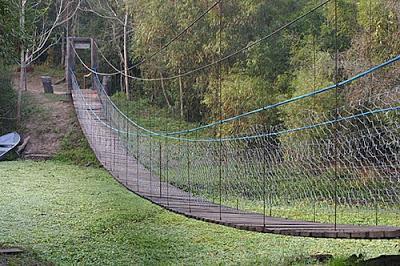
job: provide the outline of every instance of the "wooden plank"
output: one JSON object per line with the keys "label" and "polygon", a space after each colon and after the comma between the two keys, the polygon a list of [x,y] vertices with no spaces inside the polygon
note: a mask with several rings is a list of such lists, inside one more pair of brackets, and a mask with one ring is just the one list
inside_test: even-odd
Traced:
{"label": "wooden plank", "polygon": [[19,248],[14,247],[12,248],[0,248],[0,254],[10,255],[15,254],[21,253],[25,252],[23,250]]}

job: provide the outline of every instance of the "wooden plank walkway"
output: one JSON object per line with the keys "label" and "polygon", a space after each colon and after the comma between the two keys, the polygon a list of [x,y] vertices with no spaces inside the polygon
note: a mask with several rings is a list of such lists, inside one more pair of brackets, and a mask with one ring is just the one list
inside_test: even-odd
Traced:
{"label": "wooden plank walkway", "polygon": [[290,220],[273,217],[265,217],[261,214],[243,211],[228,207],[219,205],[192,195],[176,187],[161,180],[152,174],[132,156],[128,154],[117,133],[111,130],[103,116],[102,107],[96,93],[90,90],[83,90],[79,92],[73,92],[74,103],[77,115],[82,128],[88,140],[98,159],[109,172],[113,175],[115,179],[132,192],[172,212],[199,220],[245,230],[294,236],[326,238],[371,239],[389,239],[400,238],[400,228],[385,226],[371,226],[337,225],[329,224]]}

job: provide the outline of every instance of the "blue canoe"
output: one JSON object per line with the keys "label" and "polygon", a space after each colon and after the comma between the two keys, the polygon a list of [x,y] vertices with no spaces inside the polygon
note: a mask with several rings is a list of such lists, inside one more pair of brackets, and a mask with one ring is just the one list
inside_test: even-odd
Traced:
{"label": "blue canoe", "polygon": [[20,135],[18,133],[14,132],[1,136],[0,137],[0,160],[1,160],[20,143],[21,139]]}

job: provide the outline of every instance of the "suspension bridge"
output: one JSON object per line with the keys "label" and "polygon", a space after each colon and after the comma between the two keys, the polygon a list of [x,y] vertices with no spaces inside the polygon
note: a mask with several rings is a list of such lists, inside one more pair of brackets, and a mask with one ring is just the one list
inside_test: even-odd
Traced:
{"label": "suspension bridge", "polygon": [[[201,183],[191,184],[191,168],[198,172],[202,164],[207,163],[206,158],[199,158],[199,156],[211,156],[206,153],[198,153],[205,148],[190,144],[186,147],[175,143],[165,144],[163,139],[151,141],[152,136],[143,134],[113,105],[104,93],[90,90],[81,90],[73,75],[73,99],[77,115],[83,130],[98,159],[111,174],[122,184],[131,191],[144,198],[171,211],[200,220],[252,231],[299,236],[317,237],[379,239],[400,237],[400,227],[370,226],[339,225],[291,220],[272,217],[263,215],[256,212],[245,211],[210,201],[203,197],[198,196],[202,190],[212,189],[212,180],[206,181],[207,177],[204,178],[204,188],[200,187]],[[188,192],[172,184],[180,178],[184,183],[188,182]],[[222,185],[225,190],[234,177],[230,174]],[[185,173],[174,173],[179,176],[168,178],[169,171],[174,172],[173,170],[180,170]],[[147,161],[148,167],[144,166],[140,161]],[[255,189],[251,187],[239,186],[243,189]],[[229,159],[233,160],[232,156],[236,157],[236,154],[231,154]],[[179,169],[180,164],[185,165],[184,169]],[[229,191],[224,191],[224,196],[228,196]],[[151,163],[153,170],[149,170]],[[168,152],[170,157],[166,158]],[[154,157],[150,157],[152,152]]]}
{"label": "suspension bridge", "polygon": [[[372,76],[385,78],[380,74],[398,64],[400,56],[390,58],[343,81],[335,80],[334,84],[308,93],[205,125],[171,132],[146,128],[130,118],[113,102],[100,80],[100,76],[111,74],[98,72],[97,47],[92,39],[70,38],[68,42],[67,81],[72,92],[76,113],[83,131],[98,159],[117,181],[134,193],[170,211],[200,220],[246,230],[295,236],[312,237],[364,239],[387,239],[400,238],[400,228],[397,222],[400,218],[400,144],[399,111],[400,87],[395,85],[383,92],[376,92],[367,99],[356,99],[342,106],[338,106],[338,94],[351,90],[354,83],[364,82]],[[255,125],[243,132],[228,136],[217,135],[204,137],[201,133],[207,130],[219,131],[224,124],[243,120],[261,113],[278,112],[290,105],[301,106],[295,126],[280,126],[271,128]],[[330,114],[318,114],[309,109],[306,101],[330,93],[336,97],[335,108]],[[92,73],[92,89],[82,89],[75,74],[75,58]],[[77,53],[75,43],[88,42],[92,50],[92,66],[87,66]],[[240,50],[205,66],[171,77],[173,79],[192,74],[218,64],[258,43],[254,42]],[[292,25],[312,12],[311,11],[285,25],[259,41],[263,41]],[[162,81],[164,78],[146,79],[129,76],[142,81]],[[327,1],[312,10],[325,5]],[[338,69],[336,57],[336,74]],[[119,71],[114,74],[124,74]]]}

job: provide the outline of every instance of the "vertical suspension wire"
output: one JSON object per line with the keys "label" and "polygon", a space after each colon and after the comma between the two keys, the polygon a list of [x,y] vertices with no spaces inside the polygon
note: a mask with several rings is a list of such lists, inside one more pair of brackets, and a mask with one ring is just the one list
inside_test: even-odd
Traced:
{"label": "vertical suspension wire", "polygon": [[[104,158],[103,160],[105,163],[104,167],[107,169],[108,169],[108,163],[107,159],[108,151],[109,142],[108,133],[108,128],[105,128],[104,131]],[[102,103],[102,107],[104,118],[105,121],[108,122],[108,110],[106,105]]]}
{"label": "vertical suspension wire", "polygon": [[[338,83],[339,79],[338,74],[339,76],[338,69],[339,65],[338,64],[338,4],[337,0],[334,0],[334,23],[335,31],[334,29],[335,35],[334,39],[335,57],[335,78],[334,76],[336,86],[335,89],[335,120],[337,121],[339,117],[339,101],[338,103],[339,98]],[[337,226],[338,216],[337,218],[338,210],[338,153],[338,128],[337,123],[335,123],[334,132],[334,171],[334,198],[335,196],[334,203],[334,228],[336,232]]]}
{"label": "vertical suspension wire", "polygon": [[[191,169],[190,145],[188,141],[186,142],[187,152],[187,183],[189,199],[188,205],[189,203],[189,211],[191,214],[192,200],[191,181],[190,178],[191,173],[190,169]],[[189,121],[189,114],[190,110],[191,109],[187,108],[187,121]]]}
{"label": "vertical suspension wire", "polygon": [[[119,175],[120,171],[119,158],[119,150],[117,146],[118,141],[120,138],[120,114],[118,111],[116,114],[116,123],[117,133],[115,137],[114,153],[115,171],[116,175],[118,180],[120,180],[120,176]],[[117,104],[120,103],[119,97],[118,96],[116,105],[118,106],[121,104]]]}
{"label": "vertical suspension wire", "polygon": [[163,139],[159,138],[159,196],[161,201],[162,195],[162,176],[163,172],[162,165],[162,140]]}
{"label": "vertical suspension wire", "polygon": [[[373,18],[372,11],[372,0],[369,0],[369,23],[369,31],[368,35],[369,40],[368,49],[368,60],[369,68],[372,67],[372,41],[373,43],[372,36],[372,16]],[[372,72],[370,76],[369,74],[369,83],[368,100],[370,103],[373,90],[373,74]]]}
{"label": "vertical suspension wire", "polygon": [[[124,118],[126,125],[126,141],[125,166],[125,178],[126,186],[128,186],[128,166],[129,158],[128,160],[129,154],[129,144],[130,146],[129,137],[129,126],[128,119]],[[127,94],[128,93],[126,96],[127,96],[126,101],[126,114],[129,114],[129,102],[130,100],[128,94],[129,96],[129,84],[127,89],[126,87]]]}
{"label": "vertical suspension wire", "polygon": [[112,157],[112,151],[113,141],[112,143],[113,136],[112,127],[111,129],[112,123],[112,113],[113,109],[108,105],[110,105],[107,101],[106,105],[107,107],[107,111],[109,108],[108,115],[108,121],[111,126],[109,128],[109,153],[107,157],[109,158],[109,169],[111,173],[112,171],[113,166]]}
{"label": "vertical suspension wire", "polygon": [[[103,148],[104,147],[103,140],[102,128],[97,126],[98,122],[95,118],[96,124],[96,134],[99,147],[99,156],[100,160],[102,160],[104,155]],[[97,95],[97,90],[94,94],[94,98],[97,100],[101,101],[100,97],[101,97],[98,93]],[[100,110],[98,114],[100,117],[103,116],[102,110]],[[92,80],[93,85],[95,89],[95,86],[93,80],[92,78]]]}
{"label": "vertical suspension wire", "polygon": [[[316,61],[316,30],[314,24],[313,25],[313,34],[312,38],[313,56],[313,91],[316,91],[317,89],[316,74],[317,76]],[[317,200],[318,199],[314,198],[313,207],[313,222],[316,222],[316,208]],[[312,103],[314,115],[316,115],[316,99],[315,95],[312,99]]]}
{"label": "vertical suspension wire", "polygon": [[[112,171],[114,174],[115,177],[115,168],[116,167],[115,162],[116,162],[115,155],[115,145],[116,145],[115,141],[117,133],[118,132],[113,132],[112,135],[112,153],[111,155],[113,156],[110,156],[112,161]],[[117,118],[115,114],[116,112],[114,108],[111,110],[113,110],[111,120],[112,125],[113,125],[115,128],[117,124],[116,121]],[[116,119],[115,120],[115,121],[112,120]],[[111,131],[111,128],[110,129]]]}
{"label": "vertical suspension wire", "polygon": [[[109,145],[110,138],[107,137],[107,133],[110,131],[106,128],[104,129],[105,133],[105,146],[104,156],[105,156],[103,160],[105,163],[105,165],[104,165],[107,170],[108,167],[108,162],[107,158],[108,158],[107,154],[107,150]],[[105,121],[108,122],[108,109],[106,104],[102,104],[103,112],[105,116]],[[101,93],[101,91],[98,92]]]}
{"label": "vertical suspension wire", "polygon": [[[219,219],[222,220],[222,166],[222,159],[223,161],[222,154],[222,124],[220,124],[219,127]],[[219,91],[218,95],[219,109],[219,115],[221,121],[223,119],[222,100],[222,64],[221,60],[218,64],[218,83]],[[218,51],[220,61],[222,57],[222,11],[223,5],[222,7],[222,2],[219,2],[219,44]]]}
{"label": "vertical suspension wire", "polygon": [[[140,146],[139,131],[139,127],[136,126],[136,166],[136,179],[137,191],[140,192],[140,175],[139,177],[140,171],[139,173],[140,161],[141,157],[140,156]],[[140,115],[139,111],[140,109],[138,105],[139,99],[139,95],[136,95],[136,117],[137,115],[136,119],[138,119]]]}
{"label": "vertical suspension wire", "polygon": [[[369,0],[369,41],[368,54],[369,66],[367,67],[371,67],[373,65],[372,54],[373,45],[372,32],[373,19],[372,4],[372,0]],[[379,188],[376,182],[375,181],[374,205],[375,211],[375,225],[378,226],[379,220],[379,216],[378,218],[379,212],[379,205],[378,200]],[[370,101],[372,101],[373,87],[373,81],[374,73],[371,73],[370,77],[369,78],[369,84],[368,101],[369,105],[370,105],[374,104]]]}
{"label": "vertical suspension wire", "polygon": [[[105,163],[104,167],[107,169],[108,167],[108,163],[107,159],[108,151],[109,140],[108,135],[108,128],[104,128],[103,133],[104,131],[104,156],[103,160]],[[101,104],[104,118],[107,124],[108,120],[108,110],[104,104],[103,103]]]}
{"label": "vertical suspension wire", "polygon": [[[162,139],[163,138],[159,137],[159,196],[161,201],[162,195],[162,178],[163,174],[162,163]],[[163,76],[161,72],[160,77],[161,75],[161,80],[160,80],[162,88],[164,86],[163,83]],[[160,118],[162,114],[159,114]]]}
{"label": "vertical suspension wire", "polygon": [[[199,173],[200,168],[198,163],[196,166],[196,162],[200,161],[199,160],[198,142],[194,142],[193,145],[193,151],[192,155],[193,159],[193,164],[195,165],[194,169],[195,168],[199,169],[199,170],[195,171],[194,177],[191,183],[192,189],[194,195],[202,195],[202,191],[201,190],[199,191],[198,186],[199,182],[198,180],[199,176]],[[195,135],[194,137],[197,141],[198,137],[198,132],[195,132]],[[198,205],[199,201],[199,197],[195,197],[196,198],[196,202]]]}
{"label": "vertical suspension wire", "polygon": [[[276,187],[273,181],[275,172],[273,161],[273,155],[266,158],[269,160],[269,166],[267,174],[269,175],[265,176],[270,178],[269,183],[267,183],[268,192],[266,196],[267,205],[269,209],[269,213],[268,216],[272,218],[273,198],[274,194],[275,196]],[[274,137],[269,135],[268,140],[269,138],[268,148],[270,149],[270,153],[274,153],[276,148],[274,142]],[[267,133],[270,133],[275,131],[274,127],[269,126],[269,127],[265,129]]]}
{"label": "vertical suspension wire", "polygon": [[[177,153],[172,153],[177,157],[172,160],[178,160],[179,162],[175,168],[176,173],[175,173],[173,182],[178,184],[182,183],[183,185],[184,181],[184,168],[185,170],[184,163],[185,158],[183,151],[183,143],[181,139],[181,134],[178,134],[178,148]],[[178,131],[179,131],[183,130],[184,126],[184,113],[183,109],[181,109],[179,115]],[[179,81],[180,93],[183,93],[182,88],[182,80],[180,77]],[[180,100],[183,102],[183,94]],[[183,103],[181,103],[181,107],[183,107]],[[188,102],[186,106],[189,106]],[[179,67],[179,71],[180,73],[180,69]]]}
{"label": "vertical suspension wire", "polygon": [[[108,144],[107,133],[107,128],[105,128],[101,127],[102,137],[102,157],[103,155],[102,161],[105,162],[105,163],[104,167],[106,168],[107,167],[106,163],[107,149]],[[102,94],[98,88],[97,93],[98,97],[100,101],[101,111],[102,113],[102,117],[106,122],[107,118],[107,111],[102,101],[103,101],[104,98]]]}
{"label": "vertical suspension wire", "polygon": [[[112,171],[112,136],[113,132],[112,131],[111,126],[110,126],[108,130],[107,129],[109,137],[108,143],[109,143],[107,158],[108,160],[108,169],[111,173]],[[109,109],[108,103],[106,106],[107,106],[108,114],[107,119],[110,125],[111,125],[112,125],[112,119],[111,121],[112,113],[112,109]]]}
{"label": "vertical suspension wire", "polygon": [[[266,150],[268,146],[268,139],[270,138],[266,137],[268,138],[263,138],[264,140],[264,144],[262,147],[262,156],[263,154],[262,161],[262,180],[263,186],[262,184],[263,190],[263,227],[265,231],[266,223],[266,192],[267,194],[266,187],[266,172],[267,152]],[[264,124],[263,129],[263,131],[266,132],[266,127]]]}
{"label": "vertical suspension wire", "polygon": [[[169,206],[169,153],[170,151],[169,146],[168,139],[169,138],[165,137],[165,149],[164,147],[166,159],[165,160],[165,169],[164,173],[165,177],[166,194],[167,206]],[[166,119],[165,128],[165,132],[168,132],[169,128],[169,121],[166,112]],[[172,117],[173,115],[173,118],[175,113],[173,109],[173,112]]]}
{"label": "vertical suspension wire", "polygon": [[[97,147],[95,142],[95,138],[94,134],[93,125],[95,122],[96,121],[91,119],[90,125],[91,129],[91,139],[93,143],[93,145],[95,148],[96,149]],[[93,108],[93,94],[92,96],[93,91],[89,89],[89,93],[85,94],[89,96],[89,102],[88,100],[90,108]],[[92,84],[92,88],[94,85],[95,84]],[[84,75],[84,79],[85,81],[85,77]],[[90,119],[90,114],[89,117]],[[85,87],[84,89],[86,89]]]}
{"label": "vertical suspension wire", "polygon": [[[179,133],[178,138],[179,138],[178,143],[178,150],[176,155],[175,156],[179,159],[176,159],[180,162],[176,164],[178,165],[177,168],[179,168],[174,171],[178,172],[175,174],[174,182],[179,184],[179,183],[181,180],[183,184],[183,170],[184,168],[183,163],[184,159],[182,155],[183,154],[182,147],[183,144],[181,140],[181,136]],[[179,120],[178,129],[180,132],[183,128],[183,124],[184,114],[180,113]]]}
{"label": "vertical suspension wire", "polygon": [[[117,171],[116,166],[117,168],[116,162],[117,164],[116,155],[116,140],[119,133],[120,132],[114,132],[113,135],[113,152],[112,156],[113,166],[113,170],[114,176],[118,177],[117,176]],[[114,118],[115,120],[114,125],[118,130],[118,119],[119,113],[113,108]]]}
{"label": "vertical suspension wire", "polygon": [[[150,188],[150,195],[153,196],[153,181],[152,167],[153,151],[152,153],[153,146],[152,148],[153,137],[150,133],[148,137],[149,139],[149,170]],[[149,114],[150,122],[149,126],[150,130],[153,130],[153,117],[152,106],[150,106]],[[152,104],[151,102],[150,104]]]}
{"label": "vertical suspension wire", "polygon": [[[239,193],[234,193],[233,196],[236,196],[236,209],[239,210],[240,204],[240,199],[241,197]],[[225,167],[226,171],[225,175],[230,176],[232,176],[231,173],[230,171],[229,173],[230,167],[234,167],[233,165],[229,165],[227,162]],[[240,125],[241,119],[239,119],[238,122],[238,128],[234,130],[234,134],[238,136],[239,136],[240,132]],[[231,154],[227,154],[229,152],[226,152],[227,155],[226,158],[226,163],[229,156],[234,156],[231,150]]]}
{"label": "vertical suspension wire", "polygon": [[[124,130],[123,117],[121,113],[119,113],[118,118],[118,140],[117,138],[118,144],[117,151],[118,171],[118,177],[122,184],[123,180],[123,161],[122,163],[123,157],[123,140],[122,142],[123,136],[122,131]],[[122,110],[123,106],[123,103],[121,98],[120,97],[118,106],[122,107],[121,108]]]}

